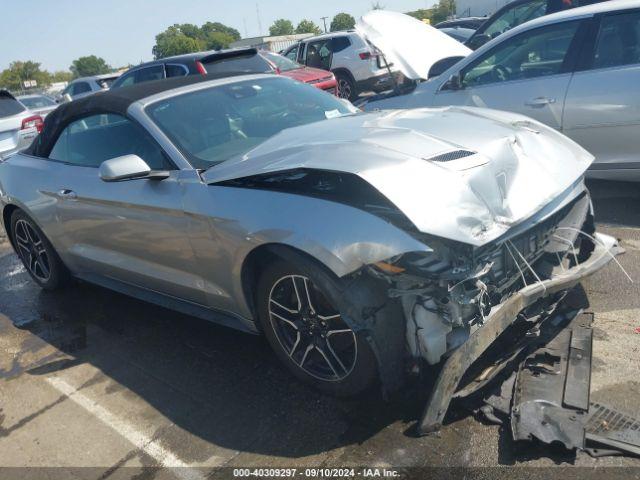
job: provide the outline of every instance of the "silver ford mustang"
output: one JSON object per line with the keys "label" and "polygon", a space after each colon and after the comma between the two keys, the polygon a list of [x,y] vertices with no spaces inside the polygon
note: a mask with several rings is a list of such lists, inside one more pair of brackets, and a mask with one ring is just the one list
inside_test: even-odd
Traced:
{"label": "silver ford mustang", "polygon": [[331,95],[282,77],[245,75],[222,78],[188,77],[104,92],[62,106],[47,118],[45,128],[29,150],[0,162],[0,205],[4,224],[14,248],[34,281],[48,291],[64,286],[73,277],[244,331],[264,333],[276,353],[295,375],[327,392],[344,395],[359,393],[378,381],[387,392],[399,387],[407,367],[445,362],[451,379],[442,378],[445,405],[467,367],[516,319],[533,315],[588,275],[602,267],[619,251],[614,239],[595,233],[591,205],[582,177],[594,157],[552,129],[520,115],[473,108],[449,108],[363,113]]}

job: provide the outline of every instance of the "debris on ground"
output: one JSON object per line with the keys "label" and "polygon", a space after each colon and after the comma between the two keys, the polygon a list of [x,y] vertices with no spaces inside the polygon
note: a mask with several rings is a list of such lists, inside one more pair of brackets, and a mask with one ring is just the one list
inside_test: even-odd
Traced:
{"label": "debris on ground", "polygon": [[[598,403],[590,402],[590,393],[593,331],[592,327],[593,313],[580,313],[564,326],[561,316],[552,317],[547,324],[547,332],[542,328],[537,335],[547,337],[548,341],[540,342],[536,349],[525,357],[507,379],[497,385],[492,385],[482,400],[482,406],[478,408],[476,403],[475,411],[488,422],[510,426],[514,441],[539,441],[546,444],[561,444],[569,450],[582,450],[595,457],[614,455],[640,455],[640,420]],[[554,323],[559,329],[553,329]]]}

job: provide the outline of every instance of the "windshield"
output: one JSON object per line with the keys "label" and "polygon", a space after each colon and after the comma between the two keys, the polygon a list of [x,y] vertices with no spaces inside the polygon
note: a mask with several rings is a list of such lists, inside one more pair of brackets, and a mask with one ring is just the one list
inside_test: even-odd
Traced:
{"label": "windshield", "polygon": [[273,63],[281,72],[285,72],[293,70],[302,68],[302,65],[293,61],[286,57],[270,52],[262,52],[262,54],[265,58]]}
{"label": "windshield", "polygon": [[228,56],[223,55],[218,58],[214,55],[209,59],[202,61],[207,73],[244,72],[249,73],[269,73],[273,71],[272,68],[267,61],[259,55],[254,53],[247,54]]}
{"label": "windshield", "polygon": [[19,98],[19,101],[28,108],[31,109],[48,108],[46,107],[56,106],[56,102],[51,99],[43,96],[37,96],[33,97],[23,97]]}
{"label": "windshield", "polygon": [[547,6],[547,0],[533,0],[533,1],[510,8],[505,11],[490,23],[485,25],[482,32],[492,38],[493,38],[517,26],[526,22],[545,15]]}
{"label": "windshield", "polygon": [[355,113],[357,109],[348,106],[334,96],[308,85],[280,77],[243,81],[214,87],[169,98],[150,105],[146,110],[151,118],[181,151],[195,168],[205,169],[238,155],[243,154],[285,129]]}

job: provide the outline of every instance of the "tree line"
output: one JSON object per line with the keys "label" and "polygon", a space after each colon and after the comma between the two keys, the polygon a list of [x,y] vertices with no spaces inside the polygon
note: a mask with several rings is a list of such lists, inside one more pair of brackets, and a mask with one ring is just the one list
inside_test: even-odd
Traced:
{"label": "tree line", "polygon": [[[200,26],[186,23],[173,25],[156,35],[152,53],[155,59],[199,51],[228,48],[231,43],[241,38],[239,31],[219,22],[207,22]],[[49,72],[41,68],[41,64],[33,61],[13,61],[7,69],[0,72],[0,87],[12,90],[21,90],[26,80],[35,80],[40,88],[55,82],[69,81],[74,78],[109,73],[116,70],[103,59],[94,55],[88,55],[74,60],[68,70]],[[319,25],[308,19],[301,20],[296,26],[289,20],[282,18],[274,21],[268,31],[271,36],[302,34],[319,34],[323,32]],[[420,20],[428,20],[432,25],[444,20],[455,13],[455,0],[439,0],[438,4],[429,9],[421,9],[405,13]],[[329,28],[332,32],[353,29],[357,20],[351,15],[342,11],[332,18]],[[372,9],[384,9],[384,6],[377,2],[372,5]]]}
{"label": "tree line", "polygon": [[0,72],[0,88],[16,91],[24,89],[24,81],[36,81],[39,88],[45,87],[57,82],[68,82],[75,78],[113,72],[115,69],[108,65],[105,60],[94,55],[90,55],[81,57],[73,61],[68,70],[63,70],[50,72],[42,68],[40,63],[32,61],[13,61],[8,68]]}

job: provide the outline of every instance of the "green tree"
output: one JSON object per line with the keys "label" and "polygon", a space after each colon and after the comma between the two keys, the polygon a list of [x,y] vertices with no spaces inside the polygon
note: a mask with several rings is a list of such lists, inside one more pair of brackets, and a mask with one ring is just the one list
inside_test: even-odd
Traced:
{"label": "green tree", "polygon": [[278,19],[273,23],[269,29],[270,35],[272,36],[289,35],[294,34],[294,28],[292,22],[288,20],[284,19]]}
{"label": "green tree", "polygon": [[431,18],[432,13],[431,9],[417,9],[419,10],[408,12],[405,14],[413,17],[419,20],[430,20]]}
{"label": "green tree", "polygon": [[73,74],[69,71],[61,70],[63,71],[58,71],[54,72],[51,76],[51,82],[68,82],[72,80],[73,78]]}
{"label": "green tree", "polygon": [[450,16],[455,14],[456,10],[456,5],[455,0],[439,0],[438,4],[432,9],[431,19],[431,23],[434,25],[443,21],[447,20]]}
{"label": "green tree", "polygon": [[235,39],[234,37],[226,33],[217,31],[213,31],[205,35],[203,40],[205,45],[205,50],[217,50],[230,47],[229,46]]}
{"label": "green tree", "polygon": [[298,34],[310,33],[316,35],[317,35],[323,32],[312,20],[302,19],[295,29],[295,33]]}
{"label": "green tree", "polygon": [[225,25],[219,22],[206,22],[200,29],[204,36],[205,37],[213,33],[217,33],[226,35],[232,39],[231,41],[235,41],[240,40],[241,36],[238,30],[234,28]]}
{"label": "green tree", "polygon": [[355,26],[355,18],[347,13],[338,13],[333,19],[330,26],[330,29],[332,32],[353,29]]}
{"label": "green tree", "polygon": [[[197,30],[191,29],[192,25],[188,24],[179,25],[175,24],[156,36],[156,43],[152,50],[155,59],[165,58],[165,57],[200,51],[206,49],[205,41],[199,38],[194,38],[196,35],[199,36],[200,32],[199,28],[194,26]],[[190,36],[183,32],[183,27],[191,35],[195,35]]]}
{"label": "green tree", "polygon": [[29,80],[35,80],[39,86],[48,86],[51,82],[51,76],[47,71],[40,69],[40,63],[29,61],[15,61],[10,64],[9,68],[0,73],[0,86],[12,90],[19,90],[23,88],[23,82]]}
{"label": "green tree", "polygon": [[81,57],[73,61],[70,69],[74,77],[74,78],[97,75],[111,72],[112,69],[103,58],[93,55]]}
{"label": "green tree", "polygon": [[169,56],[205,50],[216,50],[226,48],[233,42],[241,38],[240,33],[235,29],[218,22],[206,22],[200,27],[193,24],[176,24],[168,28],[156,36],[156,43],[152,50],[153,54],[156,59],[163,58]]}

